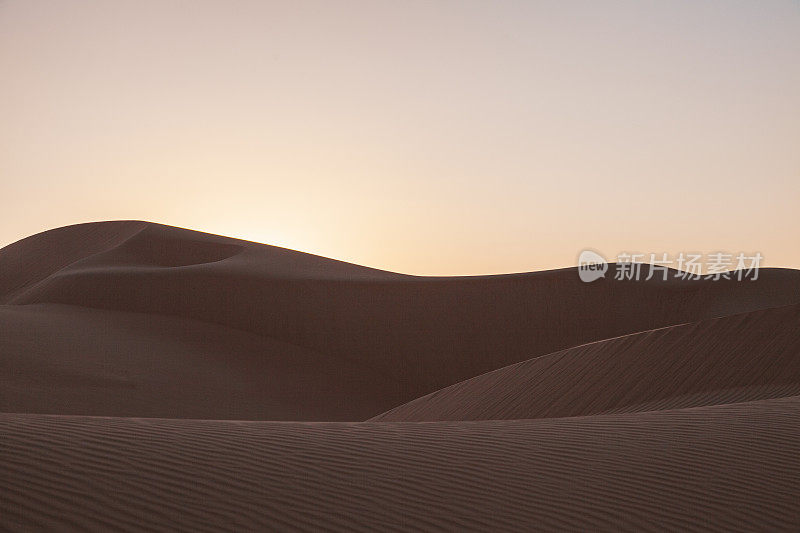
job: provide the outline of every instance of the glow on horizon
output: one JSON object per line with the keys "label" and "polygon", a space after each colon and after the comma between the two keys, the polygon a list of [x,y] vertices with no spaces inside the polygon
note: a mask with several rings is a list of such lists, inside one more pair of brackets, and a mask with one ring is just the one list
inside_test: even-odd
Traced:
{"label": "glow on horizon", "polygon": [[794,1],[560,2],[192,2],[138,0],[37,2],[8,0],[0,4],[0,188],[3,212],[0,247],[44,229],[93,220],[142,219],[287,247],[378,268],[411,274],[452,275],[520,272],[575,265],[578,252],[587,247],[605,252],[760,251],[767,266],[800,266],[800,6]]}

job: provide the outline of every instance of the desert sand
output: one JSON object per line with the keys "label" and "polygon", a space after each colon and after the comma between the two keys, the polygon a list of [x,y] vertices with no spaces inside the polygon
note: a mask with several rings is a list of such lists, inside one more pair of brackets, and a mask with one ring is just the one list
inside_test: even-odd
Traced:
{"label": "desert sand", "polygon": [[28,237],[0,251],[0,529],[105,530],[632,530],[798,530],[800,519],[800,270],[761,269],[758,280],[581,281],[575,268],[510,275],[462,277],[417,277],[373,269],[286,249],[140,221],[119,221],[68,226]]}

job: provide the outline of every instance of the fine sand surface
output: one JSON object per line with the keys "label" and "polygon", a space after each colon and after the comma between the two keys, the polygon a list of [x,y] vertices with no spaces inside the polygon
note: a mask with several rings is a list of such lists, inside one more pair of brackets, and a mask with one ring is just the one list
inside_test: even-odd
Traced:
{"label": "fine sand surface", "polygon": [[385,421],[524,419],[582,416],[615,412],[648,411],[731,403],[770,398],[800,395],[800,306],[795,305],[653,330],[571,348],[512,365],[468,380],[415,400],[374,418]]}
{"label": "fine sand surface", "polygon": [[396,274],[275,247],[139,221],[74,225],[35,235],[0,250],[0,504],[0,529],[151,530],[594,530],[799,530],[800,513],[800,270],[761,269],[758,281],[669,280],[581,282],[575,269],[509,275],[442,278]]}
{"label": "fine sand surface", "polygon": [[796,530],[800,520],[797,493],[800,470],[800,397],[791,397],[719,406],[589,417],[506,421],[417,423],[295,423],[167,420],[34,415],[0,415],[2,462],[0,479],[0,526],[8,528],[161,529],[194,531],[307,529],[352,530],[563,530],[588,531],[597,529],[660,530]]}

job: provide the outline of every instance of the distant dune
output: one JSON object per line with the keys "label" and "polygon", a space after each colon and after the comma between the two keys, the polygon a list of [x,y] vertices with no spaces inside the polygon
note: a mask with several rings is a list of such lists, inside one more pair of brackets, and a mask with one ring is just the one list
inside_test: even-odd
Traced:
{"label": "distant dune", "polygon": [[373,269],[290,250],[146,222],[124,221],[75,225],[44,232],[0,249],[0,414],[0,528],[102,530],[521,530],[799,530],[800,518],[800,270],[761,269],[758,281],[580,281],[575,268],[522,274],[464,277],[417,277]]}
{"label": "distant dune", "polygon": [[442,278],[415,277],[381,271],[280,248],[144,222],[113,222],[76,225],[39,234],[0,250],[0,314],[12,325],[0,338],[0,347],[20,356],[3,360],[6,387],[20,392],[0,397],[0,411],[64,414],[279,420],[363,420],[419,397],[495,369],[577,345],[639,331],[800,302],[800,271],[766,269],[755,282],[627,281],[600,280],[589,284],[580,281],[575,269],[497,276]]}

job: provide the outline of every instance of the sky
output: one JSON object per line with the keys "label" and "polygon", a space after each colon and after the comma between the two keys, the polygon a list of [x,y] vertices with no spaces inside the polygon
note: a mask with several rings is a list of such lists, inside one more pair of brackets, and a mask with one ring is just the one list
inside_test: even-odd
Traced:
{"label": "sky", "polygon": [[87,221],[141,219],[287,247],[369,266],[418,275],[472,275],[531,271],[575,265],[580,251],[588,247],[612,258],[620,252],[761,252],[766,265],[800,268],[800,4],[797,0],[553,1],[348,1],[0,0],[0,247],[46,229]]}

